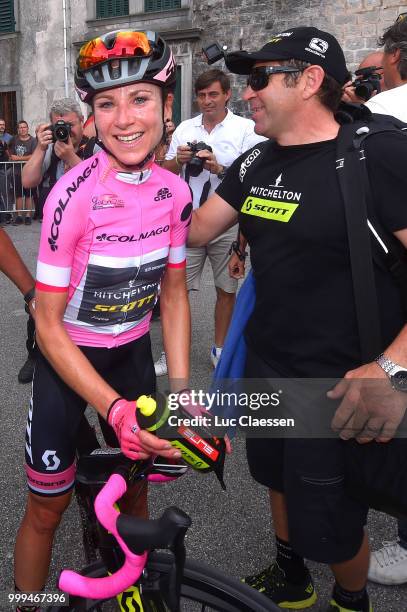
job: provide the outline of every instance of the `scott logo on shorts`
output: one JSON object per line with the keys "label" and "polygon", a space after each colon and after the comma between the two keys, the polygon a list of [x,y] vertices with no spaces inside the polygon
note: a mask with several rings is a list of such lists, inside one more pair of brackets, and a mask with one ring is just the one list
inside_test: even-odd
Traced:
{"label": "scott logo on shorts", "polygon": [[52,471],[57,470],[60,464],[60,460],[57,456],[55,450],[47,450],[43,453],[42,458],[42,460],[46,467],[47,472],[48,471]]}
{"label": "scott logo on shorts", "polygon": [[288,222],[291,218],[298,206],[298,204],[275,201],[248,196],[240,209],[242,213],[263,218],[265,219],[283,222]]}

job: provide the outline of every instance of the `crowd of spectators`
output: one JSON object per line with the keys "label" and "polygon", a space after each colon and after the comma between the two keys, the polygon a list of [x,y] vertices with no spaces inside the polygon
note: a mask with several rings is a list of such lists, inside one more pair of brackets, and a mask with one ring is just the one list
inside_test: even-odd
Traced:
{"label": "crowd of spectators", "polygon": [[29,133],[28,123],[24,120],[17,121],[17,134],[12,135],[6,131],[6,121],[0,117],[0,222],[9,223],[13,222],[14,225],[31,225],[34,210],[37,200],[37,193],[33,190],[24,188],[21,179],[22,168],[25,162],[29,160],[37,144],[36,138]]}

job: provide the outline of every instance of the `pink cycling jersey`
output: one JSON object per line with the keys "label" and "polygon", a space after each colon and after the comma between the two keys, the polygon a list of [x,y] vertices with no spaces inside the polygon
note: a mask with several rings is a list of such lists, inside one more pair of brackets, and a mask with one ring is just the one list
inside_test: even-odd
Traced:
{"label": "pink cycling jersey", "polygon": [[49,196],[45,206],[37,268],[37,290],[68,293],[63,325],[71,338],[78,345],[109,347],[122,345],[140,337],[148,331],[152,308],[157,300],[161,279],[167,267],[185,267],[185,246],[192,209],[190,189],[178,176],[153,164],[149,170],[133,175],[125,175],[113,169],[105,152],[101,151],[78,165],[60,179]]}

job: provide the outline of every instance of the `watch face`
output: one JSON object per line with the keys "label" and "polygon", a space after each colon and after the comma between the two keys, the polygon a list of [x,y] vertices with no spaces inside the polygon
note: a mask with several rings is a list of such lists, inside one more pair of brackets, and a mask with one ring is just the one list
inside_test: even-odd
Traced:
{"label": "watch face", "polygon": [[400,371],[398,372],[397,372],[391,377],[393,388],[399,391],[407,392],[407,371]]}

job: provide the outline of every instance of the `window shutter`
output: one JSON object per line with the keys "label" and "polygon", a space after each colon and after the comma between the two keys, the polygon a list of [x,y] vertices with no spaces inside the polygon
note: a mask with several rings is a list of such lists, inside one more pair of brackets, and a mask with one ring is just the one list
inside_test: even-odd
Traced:
{"label": "window shutter", "polygon": [[129,15],[129,0],[96,0],[96,17],[100,19],[118,16]]}
{"label": "window shutter", "polygon": [[145,12],[162,11],[170,10],[172,9],[181,8],[181,0],[145,0]]}
{"label": "window shutter", "polygon": [[15,32],[14,4],[14,0],[0,0],[0,32]]}

